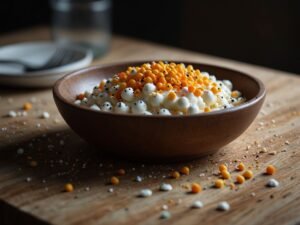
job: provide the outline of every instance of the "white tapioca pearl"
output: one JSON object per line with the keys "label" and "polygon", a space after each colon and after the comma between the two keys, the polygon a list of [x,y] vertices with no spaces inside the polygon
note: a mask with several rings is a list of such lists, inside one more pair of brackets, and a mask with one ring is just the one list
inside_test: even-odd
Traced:
{"label": "white tapioca pearl", "polygon": [[11,110],[10,112],[9,110],[8,116],[13,118],[17,116],[17,113],[15,111]]}
{"label": "white tapioca pearl", "polygon": [[41,118],[46,119],[48,119],[50,116],[51,115],[47,112],[43,112],[41,116]]}
{"label": "white tapioca pearl", "polygon": [[222,82],[229,90],[233,90],[232,89],[233,86],[231,81],[229,80],[223,80]]}
{"label": "white tapioca pearl", "polygon": [[131,101],[134,99],[134,92],[132,88],[131,87],[127,87],[129,88],[126,88],[122,91],[121,96],[123,99],[130,102]]}
{"label": "white tapioca pearl", "polygon": [[198,200],[194,202],[193,203],[191,207],[192,208],[196,209],[203,208],[204,205],[203,204],[201,201]]}
{"label": "white tapioca pearl", "polygon": [[91,92],[87,91],[86,92],[85,90],[84,95],[87,99],[91,94]]}
{"label": "white tapioca pearl", "polygon": [[184,95],[187,95],[189,92],[188,87],[184,87],[181,89],[181,93]]}
{"label": "white tapioca pearl", "polygon": [[276,179],[272,178],[267,182],[267,186],[272,188],[280,186],[279,185],[279,183]]}
{"label": "white tapioca pearl", "polygon": [[171,115],[170,111],[167,109],[163,108],[159,110],[158,114],[161,115]]}
{"label": "white tapioca pearl", "polygon": [[101,110],[96,104],[92,104],[94,105],[90,106],[90,108],[96,111],[100,111]]}
{"label": "white tapioca pearl", "polygon": [[230,206],[228,202],[224,201],[222,202],[220,202],[217,207],[217,210],[222,211],[226,211],[230,210]]}
{"label": "white tapioca pearl", "polygon": [[101,91],[100,91],[98,86],[95,86],[93,90],[93,95],[97,96]]}
{"label": "white tapioca pearl", "polygon": [[147,110],[147,106],[145,102],[143,100],[139,100],[137,101],[132,104],[132,109],[131,107],[132,113],[137,114],[142,114]]}
{"label": "white tapioca pearl", "polygon": [[153,93],[153,94],[149,96],[149,102],[152,107],[159,107],[162,103],[164,99],[163,95],[159,93]]}
{"label": "white tapioca pearl", "polygon": [[204,102],[202,97],[198,97],[197,100],[197,104],[199,108],[200,109],[204,109],[206,105],[205,102]]}
{"label": "white tapioca pearl", "polygon": [[108,94],[104,92],[105,93],[99,93],[97,97],[96,95],[96,104],[98,105],[102,105],[102,103],[106,101],[108,97]]}
{"label": "white tapioca pearl", "polygon": [[202,97],[205,103],[210,106],[211,105],[212,105],[216,102],[217,98],[216,97],[211,91],[207,90],[206,89],[203,93]]}
{"label": "white tapioca pearl", "polygon": [[129,111],[129,107],[126,103],[122,102],[118,102],[115,107],[115,109],[114,107],[115,112],[120,113],[128,113]]}
{"label": "white tapioca pearl", "polygon": [[147,115],[153,115],[151,112],[147,111],[146,111],[142,114]]}
{"label": "white tapioca pearl", "polygon": [[195,104],[194,104],[190,106],[189,107],[187,111],[188,114],[191,115],[200,113],[199,107]]}
{"label": "white tapioca pearl", "polygon": [[81,100],[77,99],[79,100],[74,101],[74,104],[79,105],[81,104]]}
{"label": "white tapioca pearl", "polygon": [[186,97],[182,97],[178,98],[178,99],[176,103],[176,107],[180,110],[186,110],[190,105],[189,99]]}
{"label": "white tapioca pearl", "polygon": [[155,90],[156,92],[156,86],[152,83],[148,83],[144,85],[143,90],[143,94],[148,95],[154,92]]}
{"label": "white tapioca pearl", "polygon": [[160,190],[163,191],[171,191],[173,188],[171,184],[163,183],[160,185]]}
{"label": "white tapioca pearl", "polygon": [[111,87],[109,91],[110,91],[111,94],[114,94],[119,90],[120,86],[119,85],[115,85]]}
{"label": "white tapioca pearl", "polygon": [[105,112],[111,112],[112,110],[112,106],[110,102],[107,101],[105,102],[101,105],[101,110]]}
{"label": "white tapioca pearl", "polygon": [[216,81],[216,77],[214,75],[210,75],[209,78],[211,81],[215,82]]}
{"label": "white tapioca pearl", "polygon": [[201,75],[208,78],[209,77],[209,73],[207,72],[203,72],[205,71],[201,72]]}
{"label": "white tapioca pearl", "polygon": [[192,93],[188,93],[186,96],[189,100],[191,104],[196,104],[198,100],[196,96]]}
{"label": "white tapioca pearl", "polygon": [[152,191],[149,189],[142,189],[139,194],[139,197],[148,197],[152,196]]}

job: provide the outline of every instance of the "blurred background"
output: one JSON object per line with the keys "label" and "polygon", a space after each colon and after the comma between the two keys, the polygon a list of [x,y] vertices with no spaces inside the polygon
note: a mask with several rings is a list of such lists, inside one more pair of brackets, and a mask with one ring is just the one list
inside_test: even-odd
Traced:
{"label": "blurred background", "polygon": [[[112,31],[116,34],[128,36],[208,54],[237,60],[297,73],[300,73],[300,43],[300,0],[262,0],[243,1],[233,0],[229,1],[201,0],[112,0],[111,17]],[[0,23],[0,35],[6,33],[41,25],[50,26],[53,22],[53,13],[49,1],[43,0],[12,0],[1,2]]]}

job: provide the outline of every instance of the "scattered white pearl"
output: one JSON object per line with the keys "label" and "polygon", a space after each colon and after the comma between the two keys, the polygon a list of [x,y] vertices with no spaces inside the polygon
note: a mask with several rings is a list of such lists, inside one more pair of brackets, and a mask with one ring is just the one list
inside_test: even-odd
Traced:
{"label": "scattered white pearl", "polygon": [[191,208],[200,209],[198,208],[203,208],[204,205],[203,204],[201,201],[198,200],[194,202],[193,203],[191,206]]}
{"label": "scattered white pearl", "polygon": [[26,180],[26,182],[31,182],[32,178],[31,177],[27,177]]}
{"label": "scattered white pearl", "polygon": [[108,94],[104,92],[105,93],[99,93],[96,98],[96,104],[98,105],[102,105],[104,101],[105,102],[108,98]]}
{"label": "scattered white pearl", "polygon": [[171,191],[173,188],[171,184],[163,183],[160,185],[160,190],[163,191]]}
{"label": "scattered white pearl", "polygon": [[114,191],[114,189],[113,188],[109,188],[108,191],[108,192],[113,193]]}
{"label": "scattered white pearl", "polygon": [[115,107],[115,109],[114,107],[115,112],[120,113],[128,113],[129,111],[129,107],[126,103],[122,102],[118,102]]}
{"label": "scattered white pearl", "polygon": [[17,113],[15,111],[11,110],[10,112],[9,110],[8,116],[12,118],[16,117],[17,115]]}
{"label": "scattered white pearl", "polygon": [[142,114],[147,110],[147,106],[145,102],[143,100],[139,100],[137,101],[132,104],[132,109],[131,107],[132,113],[137,114]]}
{"label": "scattered white pearl", "polygon": [[272,188],[280,186],[279,185],[279,183],[276,179],[272,178],[267,182],[267,186]]}
{"label": "scattered white pearl", "polygon": [[230,206],[228,202],[224,201],[223,201],[219,203],[217,207],[217,210],[222,211],[226,211],[230,210]]}
{"label": "scattered white pearl", "polygon": [[136,176],[135,181],[138,182],[142,182],[142,180],[143,180],[141,176]]}
{"label": "scattered white pearl", "polygon": [[81,99],[80,101],[79,99],[75,101],[74,104],[79,105],[81,104]]}
{"label": "scattered white pearl", "polygon": [[196,105],[191,105],[188,109],[188,111],[187,111],[189,115],[199,114],[200,112],[199,107]]}
{"label": "scattered white pearl", "polygon": [[48,119],[50,116],[51,115],[47,112],[43,112],[41,117],[44,119]]}
{"label": "scattered white pearl", "polygon": [[140,197],[148,197],[152,196],[152,191],[149,189],[142,189],[139,194]]}
{"label": "scattered white pearl", "polygon": [[19,148],[18,150],[17,148],[17,153],[18,155],[22,155],[24,153],[24,149],[23,148]]}
{"label": "scattered white pearl", "polygon": [[205,103],[210,106],[211,105],[212,105],[216,102],[217,98],[216,97],[211,91],[207,90],[206,89],[203,93],[202,97]]}
{"label": "scattered white pearl", "polygon": [[101,111],[101,109],[95,104],[94,103],[91,107],[90,105],[90,109],[92,109],[96,111]]}
{"label": "scattered white pearl", "polygon": [[85,91],[84,94],[85,97],[87,98],[91,96],[91,92],[87,91]]}
{"label": "scattered white pearl", "polygon": [[161,209],[162,208],[164,210],[168,210],[168,205],[162,205]]}
{"label": "scattered white pearl", "polygon": [[112,110],[112,106],[110,102],[107,101],[105,102],[101,105],[101,110],[105,112],[111,112]]}
{"label": "scattered white pearl", "polygon": [[164,210],[164,211],[161,212],[160,218],[163,219],[167,219],[171,218],[171,215],[169,211]]}
{"label": "scattered white pearl", "polygon": [[215,82],[216,81],[216,77],[214,75],[210,75],[209,78],[211,81]]}
{"label": "scattered white pearl", "polygon": [[182,97],[178,98],[178,99],[176,103],[177,108],[180,110],[186,110],[190,105],[189,99],[186,97]]}
{"label": "scattered white pearl", "polygon": [[132,88],[131,87],[127,87],[129,88],[126,88],[122,91],[121,96],[123,99],[130,102],[131,101],[134,99],[134,92]]}
{"label": "scattered white pearl", "polygon": [[153,115],[151,112],[147,111],[146,111],[142,114],[147,115]]}
{"label": "scattered white pearl", "polygon": [[171,115],[170,111],[167,109],[163,108],[159,110],[158,114],[161,115]]}
{"label": "scattered white pearl", "polygon": [[163,95],[159,93],[152,93],[154,94],[150,95],[149,100],[149,102],[152,107],[159,107],[162,103],[164,99]]}
{"label": "scattered white pearl", "polygon": [[155,91],[156,90],[156,86],[152,83],[148,83],[146,84],[145,84],[142,91],[143,91],[143,94],[148,95],[149,95]]}
{"label": "scattered white pearl", "polygon": [[231,81],[229,80],[223,80],[222,83],[231,91],[233,86]]}

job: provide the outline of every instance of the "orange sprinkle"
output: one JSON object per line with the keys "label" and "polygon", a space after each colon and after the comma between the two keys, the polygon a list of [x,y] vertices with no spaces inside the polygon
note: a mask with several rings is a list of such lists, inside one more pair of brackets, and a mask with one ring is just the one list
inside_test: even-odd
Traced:
{"label": "orange sprinkle", "polygon": [[217,188],[223,188],[224,186],[224,181],[221,179],[217,179],[215,182],[214,186]]}
{"label": "orange sprinkle", "polygon": [[225,164],[221,164],[220,166],[219,164],[219,171],[221,172],[225,170],[226,172],[228,170],[227,166]]}
{"label": "orange sprinkle", "polygon": [[245,168],[245,166],[242,162],[238,164],[236,168],[238,171],[243,171]]}
{"label": "orange sprinkle", "polygon": [[68,184],[65,184],[64,189],[65,192],[72,192],[74,190],[74,186],[70,183],[66,183]]}
{"label": "orange sprinkle", "polygon": [[180,177],[180,173],[178,171],[174,171],[171,173],[171,177],[175,179],[178,179]]}
{"label": "orange sprinkle", "polygon": [[245,178],[246,179],[251,179],[253,176],[253,172],[250,170],[248,170],[244,172],[243,175]]}
{"label": "orange sprinkle", "polygon": [[202,188],[200,184],[196,183],[192,183],[191,188],[191,192],[194,193],[198,193],[202,191]]}
{"label": "orange sprinkle", "polygon": [[85,96],[82,92],[81,94],[77,95],[76,98],[78,100],[83,100]]}
{"label": "orange sprinkle", "polygon": [[28,102],[27,102],[23,105],[23,109],[26,111],[28,111],[32,109],[32,104]]}
{"label": "orange sprinkle", "polygon": [[111,178],[111,184],[114,185],[118,185],[120,182],[119,178],[118,178],[114,176],[112,177]]}
{"label": "orange sprinkle", "polygon": [[271,175],[272,175],[276,172],[276,168],[272,165],[268,165],[266,169],[266,174]]}
{"label": "orange sprinkle", "polygon": [[239,184],[241,184],[245,182],[245,180],[244,176],[240,175],[239,174],[236,178],[236,182]]}
{"label": "orange sprinkle", "polygon": [[230,174],[227,170],[223,170],[222,169],[221,174],[224,179],[230,179],[231,175]]}
{"label": "orange sprinkle", "polygon": [[175,91],[174,93],[173,91],[169,93],[167,97],[170,101],[171,101],[175,100],[177,96],[176,97]]}
{"label": "orange sprinkle", "polygon": [[181,168],[180,173],[184,174],[185,175],[189,175],[190,171],[189,167],[185,166]]}

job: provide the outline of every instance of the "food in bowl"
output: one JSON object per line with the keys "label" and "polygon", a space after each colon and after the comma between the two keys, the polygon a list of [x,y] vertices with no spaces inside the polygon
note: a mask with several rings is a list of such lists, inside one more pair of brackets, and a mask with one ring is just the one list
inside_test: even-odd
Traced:
{"label": "food in bowl", "polygon": [[229,80],[219,80],[213,75],[195,68],[191,65],[185,65],[182,63],[171,63],[159,61],[160,62],[145,63],[139,66],[129,66],[126,71],[121,71],[110,78],[99,81],[99,85],[95,86],[92,90],[87,90],[83,93],[78,94],[74,103],[80,105],[85,106],[97,111],[110,112],[128,114],[159,115],[191,115],[230,108],[242,104],[246,100],[240,91],[233,89],[233,83]]}

